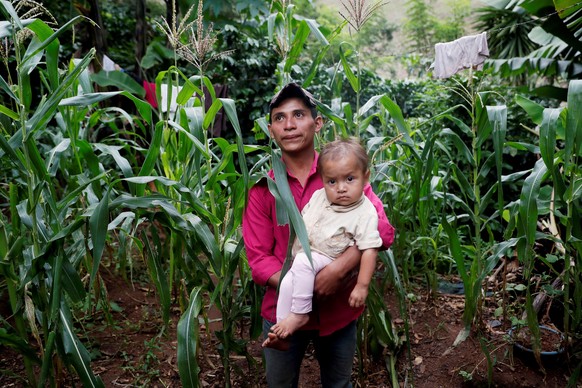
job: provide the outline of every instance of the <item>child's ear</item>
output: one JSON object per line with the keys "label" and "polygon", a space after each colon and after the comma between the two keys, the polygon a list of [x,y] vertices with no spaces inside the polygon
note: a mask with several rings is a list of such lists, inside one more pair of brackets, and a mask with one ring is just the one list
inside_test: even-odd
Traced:
{"label": "child's ear", "polygon": [[365,180],[368,181],[369,181],[370,175],[370,171],[371,170],[367,169],[364,175]]}

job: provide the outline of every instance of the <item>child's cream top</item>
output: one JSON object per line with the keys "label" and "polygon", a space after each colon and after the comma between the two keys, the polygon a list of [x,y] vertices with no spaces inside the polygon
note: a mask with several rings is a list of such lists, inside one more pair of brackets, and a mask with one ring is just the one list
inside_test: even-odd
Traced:
{"label": "child's cream top", "polygon": [[[368,198],[364,195],[356,202],[348,206],[343,206],[331,204],[326,197],[324,189],[319,189],[314,193],[302,212],[303,217],[308,234],[311,249],[335,259],[350,246],[355,244],[361,250],[382,247],[382,242],[378,230],[378,218],[376,209]],[[302,250],[301,243],[296,238],[293,248],[293,255]]]}

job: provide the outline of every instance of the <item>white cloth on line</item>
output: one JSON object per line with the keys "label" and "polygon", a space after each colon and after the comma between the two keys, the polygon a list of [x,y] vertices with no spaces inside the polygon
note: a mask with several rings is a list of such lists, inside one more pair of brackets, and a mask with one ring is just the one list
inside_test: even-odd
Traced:
{"label": "white cloth on line", "polygon": [[435,60],[431,66],[435,78],[448,78],[455,74],[461,70],[469,68],[482,69],[484,61],[489,57],[489,52],[486,31],[480,34],[463,37],[451,42],[443,43],[437,43],[435,46]]}

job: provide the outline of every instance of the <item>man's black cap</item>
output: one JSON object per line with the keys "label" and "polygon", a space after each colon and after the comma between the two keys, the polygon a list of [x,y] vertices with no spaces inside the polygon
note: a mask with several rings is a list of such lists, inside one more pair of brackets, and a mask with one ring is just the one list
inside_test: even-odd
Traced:
{"label": "man's black cap", "polygon": [[278,107],[281,103],[287,99],[292,98],[299,98],[305,103],[307,107],[311,108],[315,108],[317,106],[316,101],[312,94],[303,88],[295,82],[292,82],[287,84],[278,92],[274,95],[269,105],[269,113],[271,113],[274,108]]}

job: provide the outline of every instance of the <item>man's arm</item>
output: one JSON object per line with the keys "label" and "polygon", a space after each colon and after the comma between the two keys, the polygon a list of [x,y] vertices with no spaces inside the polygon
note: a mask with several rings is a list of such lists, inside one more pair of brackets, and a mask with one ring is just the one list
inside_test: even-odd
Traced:
{"label": "man's arm", "polygon": [[359,265],[362,254],[360,250],[355,245],[350,247],[334,260],[320,271],[316,276],[314,292],[320,298],[324,298],[334,294],[341,288],[349,286],[351,287],[355,282],[354,271]]}
{"label": "man's arm", "polygon": [[270,205],[268,195],[268,188],[259,183],[249,191],[249,200],[243,216],[242,230],[248,262],[251,269],[252,276],[254,281],[261,286],[266,285],[277,287],[283,262],[280,258],[276,257],[274,252],[275,242],[275,231],[273,227],[274,222],[270,213]]}
{"label": "man's arm", "polygon": [[275,273],[267,280],[267,286],[274,288],[277,288],[279,284],[281,273],[281,271],[279,271]]}

